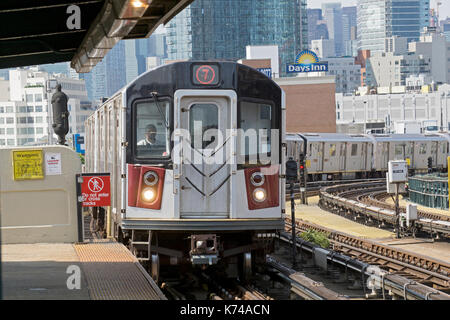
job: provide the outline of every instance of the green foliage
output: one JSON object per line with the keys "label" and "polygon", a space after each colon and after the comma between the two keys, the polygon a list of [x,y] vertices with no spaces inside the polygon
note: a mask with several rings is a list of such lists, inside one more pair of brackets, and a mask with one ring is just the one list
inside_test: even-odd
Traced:
{"label": "green foliage", "polygon": [[328,239],[329,234],[310,229],[300,234],[300,237],[306,241],[316,244],[323,248],[327,248],[330,246],[330,242]]}
{"label": "green foliage", "polygon": [[80,152],[79,154],[80,158],[82,164],[84,165],[85,163],[85,159],[84,154],[83,156]]}

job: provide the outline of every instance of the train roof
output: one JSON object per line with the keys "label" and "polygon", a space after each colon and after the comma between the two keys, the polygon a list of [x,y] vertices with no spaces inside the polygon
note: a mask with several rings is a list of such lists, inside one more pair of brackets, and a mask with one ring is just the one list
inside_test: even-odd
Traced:
{"label": "train roof", "polygon": [[354,134],[332,133],[288,133],[286,136],[286,140],[290,141],[303,140],[302,136],[306,138],[307,140],[312,142],[317,141],[333,141],[338,142],[342,141],[353,142],[369,142],[372,140],[365,135],[361,134]]}
{"label": "train roof", "polygon": [[[230,61],[183,61],[164,65],[158,67],[150,70],[142,74],[135,79],[124,88],[128,100],[150,96],[152,92],[156,92],[160,96],[169,96],[173,97],[175,92],[180,89],[206,90],[235,90],[238,96],[271,101],[281,101],[282,89],[277,83],[258,70],[242,64]],[[209,78],[203,82],[202,74],[208,75]],[[207,73],[201,72],[207,69]]]}
{"label": "train roof", "polygon": [[390,141],[431,141],[429,140],[436,141],[446,141],[446,140],[443,136],[436,134],[373,134],[375,135],[371,135],[377,142]]}

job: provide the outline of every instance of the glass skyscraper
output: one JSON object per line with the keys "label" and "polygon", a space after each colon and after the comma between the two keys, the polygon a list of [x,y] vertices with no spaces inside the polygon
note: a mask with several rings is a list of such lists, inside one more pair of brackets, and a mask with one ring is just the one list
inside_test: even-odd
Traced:
{"label": "glass skyscraper", "polygon": [[408,42],[414,41],[418,41],[423,28],[429,25],[429,16],[430,0],[358,0],[358,50],[384,51],[384,46],[385,38],[395,36],[408,38]]}
{"label": "glass skyscraper", "polygon": [[245,57],[247,45],[278,45],[283,73],[285,64],[293,62],[297,53],[308,47],[308,38],[306,4],[306,0],[281,1],[277,0],[197,0],[181,12],[165,26],[167,31],[166,37],[169,60],[186,59],[199,60],[218,59],[237,60]]}

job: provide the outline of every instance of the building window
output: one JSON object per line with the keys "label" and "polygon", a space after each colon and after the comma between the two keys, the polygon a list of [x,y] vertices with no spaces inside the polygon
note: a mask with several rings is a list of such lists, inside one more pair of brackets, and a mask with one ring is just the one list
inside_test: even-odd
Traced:
{"label": "building window", "polygon": [[28,106],[26,107],[27,109],[28,114],[29,113],[34,112],[34,107],[32,106]]}
{"label": "building window", "polygon": [[33,102],[33,95],[31,94],[26,94],[26,101],[29,102]]}
{"label": "building window", "polygon": [[15,144],[15,140],[13,139],[7,139],[7,145],[10,146],[14,146]]}
{"label": "building window", "polygon": [[35,102],[41,102],[42,100],[42,94],[35,94]]}
{"label": "building window", "polygon": [[9,124],[13,124],[14,122],[14,118],[12,117],[7,117],[6,119],[6,123]]}
{"label": "building window", "polygon": [[0,139],[0,145],[3,146],[5,145],[5,139]]}
{"label": "building window", "polygon": [[4,135],[5,133],[5,128],[0,128],[0,135]]}
{"label": "building window", "polygon": [[43,128],[39,127],[37,127],[36,130],[36,134],[43,134]]}
{"label": "building window", "polygon": [[35,105],[35,112],[43,112],[43,109],[41,105],[37,105],[36,107]]}
{"label": "building window", "polygon": [[18,108],[18,112],[21,113],[26,113],[27,111],[27,107],[25,106],[19,106]]}
{"label": "building window", "polygon": [[6,109],[6,113],[14,113],[14,107],[12,106],[7,106]]}
{"label": "building window", "polygon": [[7,128],[6,131],[7,135],[14,135],[14,128]]}

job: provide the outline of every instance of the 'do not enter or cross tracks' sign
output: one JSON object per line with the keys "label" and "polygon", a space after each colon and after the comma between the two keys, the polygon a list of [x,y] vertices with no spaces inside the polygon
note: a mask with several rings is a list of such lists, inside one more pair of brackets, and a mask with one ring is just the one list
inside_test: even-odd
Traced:
{"label": "'do not enter or cross tracks' sign", "polygon": [[109,174],[105,175],[87,174],[82,174],[81,193],[81,201],[83,207],[93,207],[110,206],[111,199],[110,186],[110,178]]}

